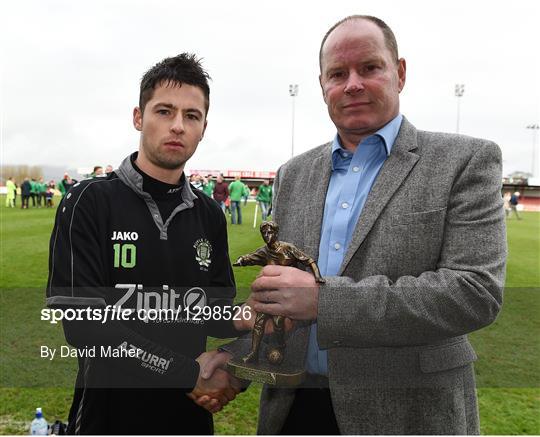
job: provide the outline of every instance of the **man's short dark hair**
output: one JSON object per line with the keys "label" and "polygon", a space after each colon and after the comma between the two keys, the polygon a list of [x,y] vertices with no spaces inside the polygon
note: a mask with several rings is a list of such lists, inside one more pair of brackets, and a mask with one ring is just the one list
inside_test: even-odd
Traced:
{"label": "man's short dark hair", "polygon": [[139,102],[139,107],[142,113],[148,101],[152,98],[155,88],[160,85],[177,85],[186,84],[198,87],[202,90],[205,98],[205,108],[207,114],[209,107],[209,97],[210,91],[208,81],[210,78],[209,74],[202,68],[201,61],[193,54],[187,53],[183,53],[173,57],[166,58],[155,65],[145,73],[141,80]]}
{"label": "man's short dark hair", "polygon": [[322,73],[322,57],[323,47],[328,37],[337,27],[346,22],[357,20],[364,20],[372,22],[380,28],[383,34],[386,46],[391,53],[396,64],[399,58],[397,41],[394,34],[390,27],[382,20],[376,17],[367,15],[352,15],[347,17],[346,17],[334,24],[327,32],[323,38],[320,46],[319,57],[320,70]]}

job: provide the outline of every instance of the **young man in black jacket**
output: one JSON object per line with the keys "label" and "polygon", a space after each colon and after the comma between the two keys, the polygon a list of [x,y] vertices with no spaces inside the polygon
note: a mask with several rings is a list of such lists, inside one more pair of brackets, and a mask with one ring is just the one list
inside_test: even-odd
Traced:
{"label": "young man in black jacket", "polygon": [[229,259],[225,218],[216,202],[190,186],[183,173],[185,163],[194,153],[205,132],[209,105],[208,75],[193,55],[183,54],[159,62],[145,74],[141,83],[139,106],[133,112],[134,127],[141,132],[139,151],[126,158],[118,169],[104,177],[91,179],[75,184],[59,205],[50,245],[49,276],[47,290],[47,306],[64,312],[63,324],[67,342],[78,350],[79,369],[69,420],[69,433],[92,434],[212,434],[212,414],[189,400],[205,395],[219,401],[219,408],[235,397],[239,390],[238,381],[221,369],[205,380],[199,375],[204,364],[215,352],[205,353],[207,336],[224,338],[238,336],[248,323],[241,319],[242,312],[231,304],[236,291]]}

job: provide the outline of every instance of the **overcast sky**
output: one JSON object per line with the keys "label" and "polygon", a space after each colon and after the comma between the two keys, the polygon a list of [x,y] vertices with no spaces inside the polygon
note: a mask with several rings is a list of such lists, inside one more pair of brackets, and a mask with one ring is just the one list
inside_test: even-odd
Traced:
{"label": "overcast sky", "polygon": [[336,130],[328,118],[318,83],[318,50],[322,36],[333,23],[350,14],[371,14],[382,18],[395,30],[400,53],[407,61],[407,81],[401,96],[401,112],[419,129],[449,132],[456,131],[457,105],[454,89],[456,83],[466,84],[461,103],[460,133],[491,139],[502,147],[505,174],[517,170],[531,171],[534,133],[525,126],[540,122],[540,0],[492,1],[342,1],[307,2],[295,1],[250,1],[116,0],[88,1],[13,0],[0,2],[1,80],[0,94],[2,162],[7,164],[60,165],[71,168],[118,163],[138,146],[138,133],[132,126],[132,108],[137,104],[140,78],[147,69],[165,57],[188,51],[199,55],[213,79],[211,83],[211,102],[207,133],[193,158],[187,163],[186,169],[211,169],[274,170],[291,156],[291,98],[288,92],[289,83],[299,84],[295,124],[295,155],[332,139]]}

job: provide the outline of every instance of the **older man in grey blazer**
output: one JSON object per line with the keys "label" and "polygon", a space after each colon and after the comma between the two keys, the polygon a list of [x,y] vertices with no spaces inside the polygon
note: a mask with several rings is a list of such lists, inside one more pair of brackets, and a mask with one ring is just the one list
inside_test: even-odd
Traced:
{"label": "older man in grey blazer", "polygon": [[[385,23],[372,16],[352,16],[340,21],[324,36],[320,52],[320,83],[328,112],[338,131],[334,140],[294,158],[280,168],[274,186],[274,218],[280,226],[280,239],[292,243],[317,260],[327,283],[318,285],[310,273],[291,267],[266,266],[251,288],[255,311],[283,315],[305,323],[291,334],[287,348],[288,359],[303,361],[309,373],[308,381],[298,389],[263,388],[258,430],[259,434],[478,434],[479,428],[473,364],[477,357],[466,335],[491,323],[501,308],[506,254],[504,214],[501,193],[501,155],[498,146],[488,141],[470,137],[417,130],[399,111],[399,95],[406,81],[406,60],[399,58],[394,35]],[[225,348],[238,355],[249,348],[249,339],[241,339]],[[219,359],[225,361],[229,354],[221,354]]]}

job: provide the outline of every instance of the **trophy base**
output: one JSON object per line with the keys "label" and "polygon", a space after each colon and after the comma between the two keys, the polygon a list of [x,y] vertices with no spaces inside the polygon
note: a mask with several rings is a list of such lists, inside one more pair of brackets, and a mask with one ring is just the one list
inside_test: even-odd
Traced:
{"label": "trophy base", "polygon": [[292,387],[300,385],[304,381],[306,374],[304,369],[294,368],[288,368],[285,366],[276,366],[266,362],[262,361],[255,363],[244,363],[242,360],[234,359],[227,364],[227,371],[237,378],[271,385],[279,387]]}

